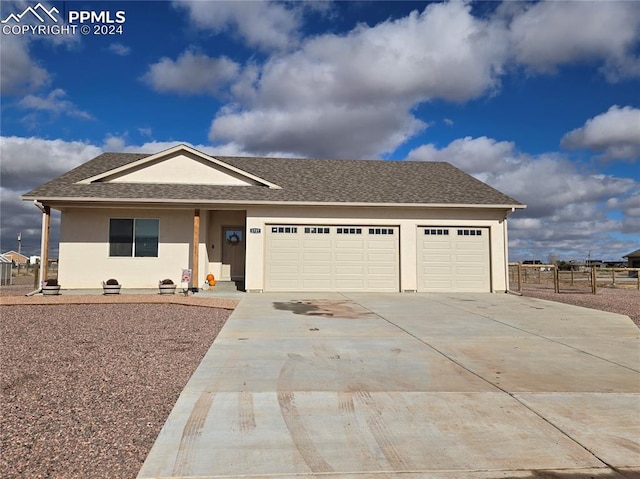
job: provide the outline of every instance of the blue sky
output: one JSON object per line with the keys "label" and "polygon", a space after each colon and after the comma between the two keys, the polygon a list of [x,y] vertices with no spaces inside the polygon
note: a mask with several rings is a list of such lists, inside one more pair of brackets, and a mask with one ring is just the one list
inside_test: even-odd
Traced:
{"label": "blue sky", "polygon": [[[14,19],[3,24],[1,48],[1,250],[17,249],[17,232],[22,232],[24,252],[39,252],[40,216],[35,206],[20,201],[19,195],[105,151],[157,152],[182,141],[213,155],[270,155],[393,160],[448,161],[529,206],[510,219],[510,254],[512,260],[557,258],[582,260],[587,257],[617,260],[640,246],[640,9],[635,2],[333,2],[221,2],[199,1],[153,2],[67,2],[41,2],[61,23],[76,27],[75,34],[16,34]],[[1,20],[38,2],[1,2]],[[82,11],[102,13],[102,17],[82,24],[68,15]],[[19,24],[40,24],[30,13]],[[89,35],[79,32],[83,24],[90,27]],[[95,34],[110,27],[113,34]],[[54,220],[53,242],[58,238]]]}

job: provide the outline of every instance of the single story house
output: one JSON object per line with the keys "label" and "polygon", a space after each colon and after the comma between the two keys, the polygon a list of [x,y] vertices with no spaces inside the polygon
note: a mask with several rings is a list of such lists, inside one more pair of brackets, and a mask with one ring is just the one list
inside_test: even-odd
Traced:
{"label": "single story house", "polygon": [[26,256],[18,252],[12,250],[2,254],[6,259],[10,260],[14,264],[26,264],[29,262],[29,258]]}
{"label": "single story house", "polygon": [[627,259],[627,263],[629,268],[640,268],[640,249],[638,249],[622,257]]}
{"label": "single story house", "polygon": [[42,263],[47,264],[50,209],[61,211],[58,280],[64,288],[94,288],[112,276],[125,287],[156,287],[160,279],[169,278],[179,283],[182,269],[193,269],[191,286],[201,286],[209,272],[218,280],[244,281],[246,291],[360,291],[383,292],[418,291],[503,291],[508,290],[507,217],[524,205],[445,162],[337,160],[210,156],[183,144],[155,154],[105,153],[22,196],[23,200],[33,200],[43,213]]}

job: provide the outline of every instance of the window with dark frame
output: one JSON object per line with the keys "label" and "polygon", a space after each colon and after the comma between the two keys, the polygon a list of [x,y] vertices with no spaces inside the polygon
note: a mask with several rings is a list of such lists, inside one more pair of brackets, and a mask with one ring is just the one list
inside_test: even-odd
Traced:
{"label": "window with dark frame", "polygon": [[353,234],[358,235],[362,234],[362,230],[361,228],[357,228],[341,227],[342,228],[337,228],[337,234]]}
{"label": "window with dark frame", "polygon": [[457,235],[460,236],[481,236],[482,234],[482,230],[470,229],[461,229],[457,230]]}
{"label": "window with dark frame", "polygon": [[304,229],[304,233],[307,234],[329,234],[330,231],[328,227],[305,227]]}
{"label": "window with dark frame", "polygon": [[146,219],[148,218],[137,219],[111,218],[109,224],[109,257],[158,257],[159,229],[159,219]]}
{"label": "window with dark frame", "polygon": [[271,233],[297,233],[297,227],[292,227],[276,226],[272,226],[271,229]]}

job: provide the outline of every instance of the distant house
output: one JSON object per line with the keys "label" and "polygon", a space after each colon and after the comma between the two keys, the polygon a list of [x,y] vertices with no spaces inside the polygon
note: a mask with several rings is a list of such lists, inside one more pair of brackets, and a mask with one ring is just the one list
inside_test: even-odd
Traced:
{"label": "distant house", "polygon": [[604,267],[609,268],[624,268],[625,266],[625,262],[623,261],[605,261],[604,263]]}
{"label": "distant house", "polygon": [[[418,291],[505,291],[508,287],[506,218],[524,205],[445,162],[332,160],[279,158],[249,158],[210,156],[183,144],[155,154],[105,153],[23,196],[43,211],[43,231],[47,231],[51,208],[61,211],[58,279],[66,288],[92,288],[111,276],[129,287],[155,287],[162,278],[172,278],[176,283],[183,268],[192,268],[192,285],[202,285],[208,272],[223,281],[243,281],[248,291],[358,291],[381,292]],[[43,271],[48,265],[47,237],[41,252]]]}
{"label": "distant house", "polygon": [[638,249],[622,257],[627,259],[629,269],[630,268],[640,268],[640,249]]}
{"label": "distant house", "polygon": [[22,254],[12,250],[3,254],[4,257],[10,260],[14,264],[26,264],[29,262],[29,258],[26,256]]}
{"label": "distant house", "polygon": [[586,266],[589,267],[594,267],[599,268],[605,266],[604,262],[600,259],[596,259],[594,260],[588,259],[586,262]]}

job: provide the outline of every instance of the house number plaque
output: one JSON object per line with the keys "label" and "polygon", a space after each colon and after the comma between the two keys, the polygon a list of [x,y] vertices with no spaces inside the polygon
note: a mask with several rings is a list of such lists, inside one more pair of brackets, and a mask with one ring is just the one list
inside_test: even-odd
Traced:
{"label": "house number plaque", "polygon": [[260,233],[261,231],[261,229],[259,228],[250,228],[250,233]]}

